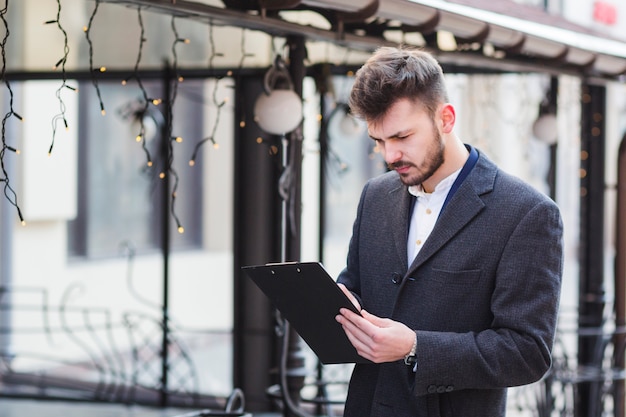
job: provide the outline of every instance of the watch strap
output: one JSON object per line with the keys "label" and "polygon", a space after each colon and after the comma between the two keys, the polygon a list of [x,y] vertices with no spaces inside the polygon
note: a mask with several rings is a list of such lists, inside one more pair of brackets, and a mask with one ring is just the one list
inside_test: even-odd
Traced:
{"label": "watch strap", "polygon": [[409,353],[405,356],[404,361],[404,363],[408,366],[413,366],[417,363],[416,357],[417,339],[417,335],[415,335],[415,336],[412,347]]}

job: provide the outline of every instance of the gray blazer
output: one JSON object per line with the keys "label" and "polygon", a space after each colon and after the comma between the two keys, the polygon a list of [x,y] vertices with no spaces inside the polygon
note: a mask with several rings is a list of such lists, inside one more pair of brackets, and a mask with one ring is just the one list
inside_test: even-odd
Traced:
{"label": "gray blazer", "polygon": [[356,365],[351,379],[344,417],[433,417],[444,416],[467,417],[496,417],[505,415],[506,387],[527,384],[538,380],[549,370],[560,295],[562,268],[562,223],[559,210],[553,201],[520,180],[503,172],[481,154],[475,166],[442,212],[430,236],[412,264],[407,266],[407,242],[411,197],[395,172],[390,172],[369,181],[362,192],[349,249],[346,267],[338,279],[358,297],[364,308],[373,314],[402,322],[417,332],[417,368],[416,373],[402,362]]}

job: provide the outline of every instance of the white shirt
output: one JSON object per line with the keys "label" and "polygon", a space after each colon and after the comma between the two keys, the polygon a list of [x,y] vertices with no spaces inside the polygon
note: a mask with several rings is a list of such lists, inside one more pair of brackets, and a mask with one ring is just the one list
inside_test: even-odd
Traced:
{"label": "white shirt", "polygon": [[460,173],[461,168],[444,179],[437,185],[432,193],[426,193],[421,185],[411,186],[408,189],[409,193],[416,197],[416,200],[411,217],[407,245],[408,264],[410,266],[432,231],[442,209],[445,200],[454,182]]}

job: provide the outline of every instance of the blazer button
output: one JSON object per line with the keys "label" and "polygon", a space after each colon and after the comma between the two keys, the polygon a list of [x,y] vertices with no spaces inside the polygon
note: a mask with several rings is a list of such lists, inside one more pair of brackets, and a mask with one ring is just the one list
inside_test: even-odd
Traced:
{"label": "blazer button", "polygon": [[446,387],[444,386],[438,386],[436,390],[437,393],[441,394],[446,392]]}
{"label": "blazer button", "polygon": [[428,393],[433,394],[437,392],[437,386],[433,385],[429,385],[431,386],[428,386],[427,391]]}
{"label": "blazer button", "polygon": [[392,283],[398,285],[402,282],[403,278],[403,277],[400,273],[394,272],[391,275],[391,279]]}
{"label": "blazer button", "polygon": [[450,392],[454,391],[454,387],[452,386],[447,386],[445,391],[448,392]]}

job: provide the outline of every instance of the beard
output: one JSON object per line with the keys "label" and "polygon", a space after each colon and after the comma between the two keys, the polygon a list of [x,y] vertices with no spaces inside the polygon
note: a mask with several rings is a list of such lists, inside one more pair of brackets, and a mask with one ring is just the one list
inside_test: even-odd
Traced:
{"label": "beard", "polygon": [[435,173],[444,163],[444,151],[445,145],[439,132],[433,125],[433,137],[434,139],[426,151],[425,159],[419,167],[412,162],[404,161],[399,161],[388,165],[389,169],[395,170],[397,168],[407,166],[415,168],[416,173],[406,173],[400,174],[400,178],[403,184],[407,186],[416,186],[421,184]]}

